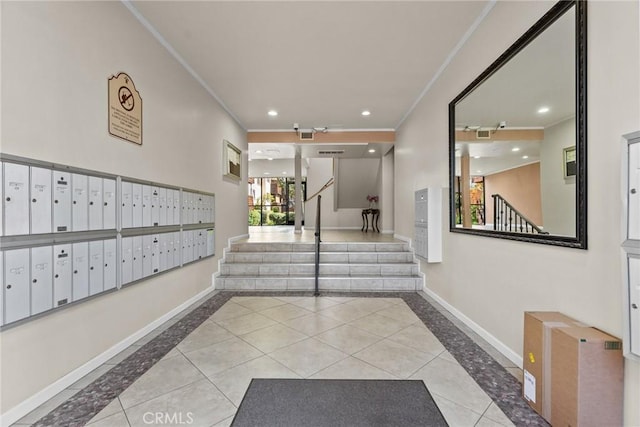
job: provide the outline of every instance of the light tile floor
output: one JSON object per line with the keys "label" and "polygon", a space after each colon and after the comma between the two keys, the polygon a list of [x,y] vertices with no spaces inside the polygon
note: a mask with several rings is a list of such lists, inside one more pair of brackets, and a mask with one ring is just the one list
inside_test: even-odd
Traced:
{"label": "light tile floor", "polygon": [[[252,378],[312,378],[389,379],[420,379],[424,381],[449,424],[453,426],[504,426],[513,424],[452,356],[401,298],[392,298],[256,296],[234,296],[93,418],[87,425],[113,427],[146,425],[157,416],[162,416],[164,425],[187,423],[193,426],[226,426],[230,424]],[[154,337],[157,332],[128,349],[22,420],[17,425],[30,425],[73,394]]]}
{"label": "light tile floor", "polygon": [[[242,242],[315,242],[315,230],[311,228],[303,229],[301,233],[294,233],[293,226],[251,226],[249,229],[249,237],[239,241]],[[358,230],[323,230],[321,234],[321,240],[324,242],[390,242],[399,241],[390,234],[369,231],[365,232]]]}
{"label": "light tile floor", "polygon": [[[401,298],[360,298],[356,296],[234,296],[91,419],[87,425],[111,427],[149,425],[229,426],[252,378],[311,378],[420,379],[424,381],[450,426],[502,426],[514,425]],[[14,424],[24,426],[33,424],[151,341],[197,307],[196,303],[109,361]],[[425,299],[517,378],[521,381],[522,371],[424,294]],[[313,241],[313,232],[293,233],[291,227],[252,230],[250,241]],[[322,241],[394,241],[392,236],[375,233],[325,231]]]}

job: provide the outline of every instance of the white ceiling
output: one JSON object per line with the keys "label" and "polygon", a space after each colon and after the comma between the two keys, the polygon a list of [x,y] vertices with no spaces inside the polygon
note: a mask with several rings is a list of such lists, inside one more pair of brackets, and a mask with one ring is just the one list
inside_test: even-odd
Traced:
{"label": "white ceiling", "polygon": [[[175,51],[246,130],[293,129],[293,123],[299,123],[301,129],[328,127],[332,129],[396,129],[469,29],[481,15],[488,2],[482,1],[133,1],[126,4]],[[269,109],[276,109],[280,115],[274,118],[267,115]],[[360,113],[366,109],[372,112],[365,118]]]}
{"label": "white ceiling", "polygon": [[[491,1],[242,1],[170,1],[124,0],[126,5],[246,130],[292,130],[294,122],[303,130],[328,127],[329,131],[345,129],[396,129],[405,118],[491,6]],[[505,120],[508,127],[545,127],[573,115],[573,84],[566,81],[573,78],[571,15],[562,18],[563,23],[550,28],[510,63],[459,104],[456,116],[456,126],[492,127]],[[473,173],[494,171],[537,160],[539,144],[529,144],[523,154],[510,151],[517,142],[472,144],[470,151],[483,151],[472,161]],[[382,144],[336,144],[325,146],[303,144],[302,158],[323,157],[317,150],[345,150],[338,157],[367,157],[384,155],[392,147]],[[293,159],[295,144],[262,144],[249,144],[249,159]],[[550,114],[536,117],[532,110],[543,105],[551,106]],[[278,110],[278,117],[268,117],[267,111]],[[372,112],[367,118],[360,115],[364,109]],[[552,69],[546,65],[550,59],[556,66]]]}
{"label": "white ceiling", "polygon": [[[471,128],[496,129],[501,122],[506,122],[506,129],[521,128],[547,128],[575,116],[575,57],[574,53],[575,39],[575,11],[571,9],[561,17],[456,105],[455,120],[457,129]],[[456,142],[456,156],[461,151],[468,150],[470,157],[470,174],[475,175],[488,175],[534,162],[540,160],[541,141],[488,141]],[[537,112],[542,107],[547,107],[548,111],[544,113]],[[456,159],[456,172],[460,170],[459,159]]]}

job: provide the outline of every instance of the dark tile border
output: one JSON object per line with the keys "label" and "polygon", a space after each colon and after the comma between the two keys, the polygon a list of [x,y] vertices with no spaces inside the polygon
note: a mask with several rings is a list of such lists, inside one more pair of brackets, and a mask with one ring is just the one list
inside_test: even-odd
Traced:
{"label": "dark tile border", "polygon": [[[35,423],[33,427],[58,426],[83,426],[184,339],[188,335],[234,296],[312,296],[312,292],[263,292],[221,291],[208,298],[204,302],[92,383],[80,391]],[[521,384],[503,367],[424,298],[419,294],[408,292],[322,292],[321,296],[367,297],[402,298],[405,302],[442,343],[449,352],[471,376],[516,426],[548,426],[545,420],[532,410],[521,396]]]}
{"label": "dark tile border", "polygon": [[550,426],[547,422],[531,408],[521,396],[521,384],[502,366],[468,336],[459,329],[423,297],[417,294],[409,294],[402,297],[407,304],[439,340],[449,352],[516,426]]}

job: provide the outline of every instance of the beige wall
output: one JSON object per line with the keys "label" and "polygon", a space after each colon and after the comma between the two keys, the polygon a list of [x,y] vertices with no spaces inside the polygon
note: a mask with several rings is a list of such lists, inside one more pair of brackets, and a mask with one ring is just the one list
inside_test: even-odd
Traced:
{"label": "beige wall", "polygon": [[531,164],[490,175],[485,176],[486,222],[492,224],[494,212],[492,194],[499,194],[523,215],[535,224],[539,226],[543,225],[540,191],[540,163],[536,162]]}
{"label": "beige wall", "polygon": [[564,179],[563,152],[564,148],[575,145],[575,117],[553,126],[545,129],[545,138],[540,150],[540,175],[542,207],[545,230],[553,234],[571,236],[576,236],[575,216],[576,197],[575,177]]}
{"label": "beige wall", "polygon": [[[516,360],[522,354],[523,312],[527,310],[558,310],[620,337],[622,328],[621,187],[620,167],[621,135],[640,129],[640,14],[638,1],[618,2],[591,1],[588,7],[589,28],[588,33],[588,223],[589,251],[517,242],[449,232],[448,220],[443,225],[444,261],[440,264],[421,264],[427,276],[427,287],[445,302],[494,338],[503,351]],[[448,187],[448,103],[543,14],[550,6],[550,2],[498,2],[398,131],[395,152],[395,231],[400,235],[411,236],[413,231],[413,190],[432,186]],[[631,426],[640,425],[640,366],[638,362],[627,361],[625,367],[625,424]]]}
{"label": "beige wall", "polygon": [[[246,233],[246,177],[239,184],[222,181],[221,163],[222,139],[227,139],[243,150],[243,160],[246,166],[246,133],[150,34],[120,2],[0,2],[2,53],[2,113],[1,152],[212,192],[216,194],[216,257],[188,266],[129,287],[53,313],[1,332],[1,413],[5,412],[209,287],[228,238]],[[143,99],[143,145],[139,146],[109,136],[107,130],[107,79],[117,72],[127,72],[133,79]]]}

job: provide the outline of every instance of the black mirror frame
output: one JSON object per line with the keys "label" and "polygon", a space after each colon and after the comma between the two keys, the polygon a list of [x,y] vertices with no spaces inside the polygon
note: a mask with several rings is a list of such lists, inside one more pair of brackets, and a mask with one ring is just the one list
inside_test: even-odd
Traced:
{"label": "black mirror frame", "polygon": [[[449,161],[450,207],[450,231],[454,232],[527,242],[583,249],[587,249],[587,0],[575,0],[569,1],[561,0],[556,4],[521,37],[512,45],[453,100],[449,104]],[[572,7],[575,7],[575,50],[576,84],[576,160],[577,164],[576,179],[576,237],[537,234],[528,234],[491,230],[459,228],[455,225],[455,106],[505,64]]]}

